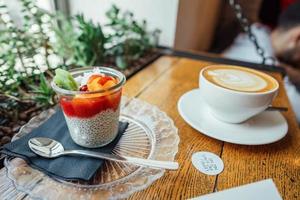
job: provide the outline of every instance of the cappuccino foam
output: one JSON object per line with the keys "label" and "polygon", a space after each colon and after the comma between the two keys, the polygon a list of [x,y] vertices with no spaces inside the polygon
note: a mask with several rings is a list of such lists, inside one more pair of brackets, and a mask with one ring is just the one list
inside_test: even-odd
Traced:
{"label": "cappuccino foam", "polygon": [[245,92],[264,92],[272,90],[277,87],[277,83],[275,79],[266,74],[251,69],[233,66],[217,65],[216,66],[212,66],[204,70],[203,74],[206,79],[211,82],[217,85],[228,89]]}

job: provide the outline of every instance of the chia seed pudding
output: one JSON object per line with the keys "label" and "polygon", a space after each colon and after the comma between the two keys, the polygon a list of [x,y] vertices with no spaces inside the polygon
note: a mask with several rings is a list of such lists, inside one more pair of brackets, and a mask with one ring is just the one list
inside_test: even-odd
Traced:
{"label": "chia seed pudding", "polygon": [[64,114],[71,137],[75,143],[81,146],[92,148],[100,147],[106,145],[114,140],[118,133],[119,116],[120,112],[120,104],[122,93],[122,87],[125,82],[125,77],[122,73],[110,68],[98,67],[96,68],[80,69],[69,72],[59,69],[56,74],[51,84],[54,90],[58,93],[60,104]]}
{"label": "chia seed pudding", "polygon": [[70,134],[75,143],[79,144],[78,145],[90,148],[94,148],[106,145],[113,141],[117,135],[118,131],[119,108],[117,111],[112,110],[112,109],[108,109],[103,111],[96,115],[90,118],[86,118],[68,117],[66,114],[65,117],[66,121],[69,128]]}

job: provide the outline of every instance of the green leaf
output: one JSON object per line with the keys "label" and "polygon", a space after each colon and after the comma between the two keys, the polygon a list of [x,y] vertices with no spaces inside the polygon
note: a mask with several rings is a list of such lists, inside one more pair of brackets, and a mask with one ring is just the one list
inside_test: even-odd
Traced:
{"label": "green leaf", "polygon": [[125,58],[123,57],[125,56],[117,56],[116,59],[116,63],[117,67],[121,69],[125,69],[127,67],[127,63]]}
{"label": "green leaf", "polygon": [[68,71],[58,68],[55,71],[56,74],[54,78],[53,79],[56,85],[61,88],[68,90],[70,90],[74,91],[78,90],[78,86],[76,81],[75,81],[73,77]]}
{"label": "green leaf", "polygon": [[53,99],[55,93],[50,86],[44,74],[40,74],[39,79],[39,84],[38,86],[34,85],[30,85],[30,87],[32,90],[33,96],[32,98],[39,104],[45,107],[48,107],[54,104]]}

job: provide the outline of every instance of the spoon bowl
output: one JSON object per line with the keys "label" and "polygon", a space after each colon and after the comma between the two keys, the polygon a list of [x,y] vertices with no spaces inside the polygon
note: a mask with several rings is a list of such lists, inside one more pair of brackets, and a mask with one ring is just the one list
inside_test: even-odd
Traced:
{"label": "spoon bowl", "polygon": [[63,145],[57,141],[49,138],[41,137],[37,137],[35,138],[31,138],[28,142],[29,148],[36,154],[46,158],[52,158],[60,156],[62,152],[63,153],[65,151]]}

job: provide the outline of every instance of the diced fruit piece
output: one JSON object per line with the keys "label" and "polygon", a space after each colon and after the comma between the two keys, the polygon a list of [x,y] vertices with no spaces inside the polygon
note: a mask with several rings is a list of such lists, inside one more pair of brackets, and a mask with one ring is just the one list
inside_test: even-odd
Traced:
{"label": "diced fruit piece", "polygon": [[116,85],[114,81],[112,80],[108,80],[103,86],[104,89],[107,89],[112,87]]}
{"label": "diced fruit piece", "polygon": [[89,91],[95,91],[100,90],[107,89],[116,85],[117,81],[116,79],[110,76],[102,76],[94,75],[90,77],[87,84],[87,87]]}
{"label": "diced fruit piece", "polygon": [[80,87],[80,91],[88,91],[88,89],[87,85],[83,85]]}
{"label": "diced fruit piece", "polygon": [[97,74],[93,74],[95,75],[91,75],[88,80],[87,83],[88,84],[92,82],[97,78],[100,78],[104,76]]}
{"label": "diced fruit piece", "polygon": [[75,99],[76,98],[94,98],[103,96],[103,94],[99,93],[93,93],[95,94],[91,93],[93,94],[80,94],[76,95]]}
{"label": "diced fruit piece", "polygon": [[113,80],[113,78],[109,76],[106,76],[97,81],[99,84],[103,85],[108,81]]}
{"label": "diced fruit piece", "polygon": [[68,71],[61,69],[59,69],[59,68],[55,70],[56,76],[55,74],[54,80],[55,84],[59,87],[67,90],[71,90],[73,91],[78,90],[78,86],[76,82],[72,76]]}
{"label": "diced fruit piece", "polygon": [[98,84],[98,80],[100,80],[100,78],[97,78],[95,79],[91,82],[87,84],[88,90],[91,91],[96,91],[104,89],[103,88],[101,84]]}

